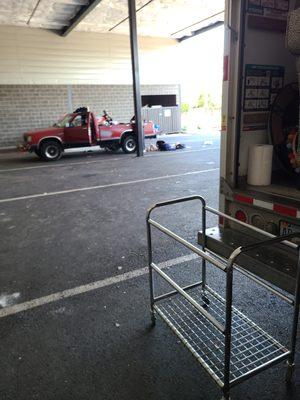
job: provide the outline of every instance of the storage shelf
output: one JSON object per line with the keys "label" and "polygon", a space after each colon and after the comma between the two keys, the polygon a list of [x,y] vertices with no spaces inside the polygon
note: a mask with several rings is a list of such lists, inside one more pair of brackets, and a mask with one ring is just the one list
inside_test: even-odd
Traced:
{"label": "storage shelf", "polygon": [[[155,303],[154,308],[159,315],[170,327],[219,385],[223,387],[224,375],[224,334],[218,330],[179,293],[173,296]],[[231,350],[230,381],[231,386],[237,383],[256,372],[287,358],[289,354],[288,350],[233,306],[232,321]],[[210,288],[206,289],[204,300],[202,289],[198,287],[187,291],[199,304],[204,306],[220,323],[225,324],[225,300]]]}

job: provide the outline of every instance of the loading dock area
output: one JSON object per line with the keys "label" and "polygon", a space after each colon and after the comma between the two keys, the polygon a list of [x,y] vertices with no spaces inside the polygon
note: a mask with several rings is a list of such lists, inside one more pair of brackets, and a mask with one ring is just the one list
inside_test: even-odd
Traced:
{"label": "loading dock area", "polygon": [[[205,195],[210,205],[216,206],[217,181],[219,162],[218,149],[195,144],[192,149],[171,153],[146,154],[141,160],[120,153],[109,158],[107,154],[70,155],[46,168],[44,164],[33,162],[33,156],[23,159],[2,153],[0,171],[1,187],[6,189],[1,193],[1,221],[3,233],[1,243],[1,300],[7,307],[0,309],[2,375],[0,390],[2,399],[62,398],[67,399],[138,399],[142,398],[153,399],[212,399],[219,395],[216,387],[159,320],[155,329],[150,329],[145,210],[149,205],[159,200],[195,194],[200,191]],[[268,318],[274,334],[284,341],[287,329],[285,321],[291,310],[271,295],[264,293],[274,305],[274,313],[270,312],[263,297],[259,308],[251,307],[251,298],[262,294],[256,286],[249,283],[246,293],[237,286],[235,292],[236,300],[262,323]],[[283,383],[282,368],[276,367],[237,387],[233,393],[238,398],[244,398],[244,392],[253,399],[258,391],[265,394],[266,399],[297,399],[296,387],[289,393]],[[181,282],[185,279],[180,272],[183,266],[189,273],[189,279],[193,280],[197,274],[197,260],[185,249],[174,250],[172,246],[162,246],[155,255],[172,276]],[[186,226],[185,237],[195,241],[199,223],[189,217],[197,212],[196,206],[160,213],[160,218],[176,232]],[[222,275],[215,277],[220,284]],[[110,172],[103,175],[104,168]]]}
{"label": "loading dock area", "polygon": [[[0,187],[0,347],[1,361],[0,398],[6,400],[93,400],[127,399],[164,400],[212,400],[220,397],[219,390],[160,320],[152,327],[150,318],[149,263],[146,228],[146,211],[152,204],[172,198],[201,195],[211,207],[218,208],[220,171],[224,166],[220,160],[220,142],[218,133],[170,135],[162,138],[174,146],[177,142],[185,144],[174,151],[150,151],[151,139],[144,138],[144,119],[168,119],[169,132],[178,131],[181,88],[178,76],[187,61],[178,58],[181,41],[223,25],[226,16],[225,37],[236,38],[235,24],[230,24],[236,9],[227,6],[228,13],[224,12],[224,1],[188,0],[25,0],[0,3],[0,108]],[[104,108],[116,120],[127,123],[132,117],[133,132],[137,139],[137,154],[123,154],[115,149],[100,149],[97,141],[78,141],[91,146],[82,151],[61,144],[65,154],[55,162],[39,160],[34,153],[17,153],[13,151],[26,131],[28,143],[32,141],[31,130],[50,126],[62,115],[71,112],[79,107],[80,131],[92,137],[91,126],[82,117],[91,110],[98,116]],[[292,308],[256,283],[241,277],[237,270],[233,293],[235,305],[284,346],[288,345]],[[201,259],[157,231],[153,236],[155,265],[183,287],[201,280]],[[285,385],[282,365],[267,370],[234,388],[230,394],[235,399],[295,400],[300,396],[299,339],[293,385]],[[202,211],[195,202],[154,211],[160,222],[197,247]],[[223,273],[207,264],[207,277],[213,281],[212,289],[223,295],[226,289]],[[254,357],[266,336],[255,337],[249,358]],[[209,215],[206,227],[212,229],[222,223],[216,215]],[[169,286],[155,277],[158,294],[171,290]],[[206,344],[199,338],[197,329],[188,329],[192,342]],[[217,342],[212,341],[206,348],[218,354]],[[102,126],[119,125],[107,117]],[[238,353],[243,364],[243,353],[249,351],[247,347]],[[224,400],[229,398],[229,390],[223,390]],[[71,120],[66,128],[78,128]],[[225,73],[223,85],[227,85],[229,74]],[[151,108],[141,109],[151,103]]]}

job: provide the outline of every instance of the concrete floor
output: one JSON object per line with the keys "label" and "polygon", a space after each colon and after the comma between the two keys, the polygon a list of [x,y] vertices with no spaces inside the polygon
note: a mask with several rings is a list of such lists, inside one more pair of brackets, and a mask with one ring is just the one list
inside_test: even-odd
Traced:
{"label": "concrete floor", "polygon": [[[183,138],[174,137],[168,140],[185,142],[188,146],[186,150],[168,153],[150,153],[141,159],[119,153],[109,154],[101,152],[68,154],[57,163],[45,164],[31,154],[0,154],[0,217],[1,227],[0,314],[1,320],[0,339],[1,365],[0,398],[4,400],[53,399],[75,400],[88,399],[207,400],[221,398],[220,391],[191,355],[159,319],[154,329],[149,328],[149,300],[148,277],[143,269],[147,264],[145,217],[147,208],[155,202],[171,198],[196,194],[202,194],[211,206],[218,207],[219,150],[217,142],[205,146],[200,138],[187,136]],[[237,277],[234,303],[283,342],[288,341],[288,326],[286,322],[291,316],[289,307],[247,281]],[[300,374],[297,368],[295,384],[288,387],[284,384],[284,365],[280,364],[237,386],[232,392],[232,399],[296,399],[300,388]],[[187,263],[187,250],[160,236],[154,235],[155,261],[162,262],[171,259],[173,266],[165,269],[182,284],[195,280],[199,274],[199,263],[193,260]],[[155,218],[195,243],[199,226],[198,209],[196,204],[161,210]],[[223,275],[213,270],[208,270],[213,287],[224,288]],[[211,217],[207,222],[211,226],[217,222]]]}

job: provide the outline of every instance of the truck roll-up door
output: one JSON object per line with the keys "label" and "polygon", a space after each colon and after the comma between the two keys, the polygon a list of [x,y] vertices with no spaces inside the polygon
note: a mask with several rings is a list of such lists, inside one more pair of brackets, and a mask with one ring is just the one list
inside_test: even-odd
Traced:
{"label": "truck roll-up door", "polygon": [[[225,0],[225,7],[224,42],[224,66],[222,96],[222,112],[221,135],[221,171],[220,176],[232,187],[236,186],[238,170],[238,153],[240,130],[241,120],[240,110],[242,91],[243,45],[245,18],[246,0]],[[225,212],[225,200],[222,194],[220,196],[220,206]]]}

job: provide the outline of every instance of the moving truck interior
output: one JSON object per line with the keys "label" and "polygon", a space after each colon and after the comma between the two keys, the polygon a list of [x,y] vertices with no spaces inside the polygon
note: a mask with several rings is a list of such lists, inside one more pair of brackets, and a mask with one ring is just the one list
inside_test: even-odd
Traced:
{"label": "moving truck interior", "polygon": [[[240,3],[240,8],[229,7],[225,43],[223,96],[221,160],[221,192],[220,201],[221,209],[242,220],[274,234],[281,234],[300,230],[299,212],[300,200],[300,190],[299,116],[299,101],[298,80],[300,76],[300,17],[299,2],[292,1],[270,2],[249,1]],[[273,156],[269,154],[269,161],[262,155],[268,145],[273,145]],[[263,180],[263,175],[272,175],[265,182],[250,178],[254,172]],[[253,148],[260,144],[261,150]],[[269,163],[271,170],[267,171]]]}

